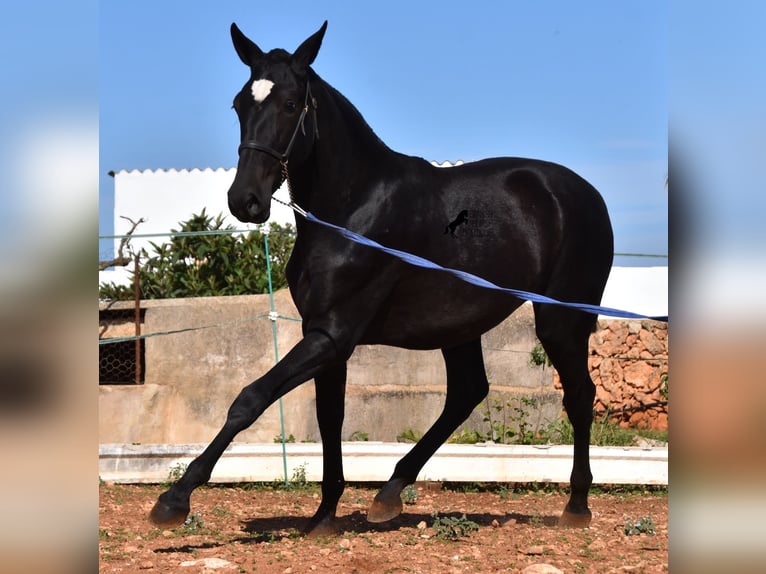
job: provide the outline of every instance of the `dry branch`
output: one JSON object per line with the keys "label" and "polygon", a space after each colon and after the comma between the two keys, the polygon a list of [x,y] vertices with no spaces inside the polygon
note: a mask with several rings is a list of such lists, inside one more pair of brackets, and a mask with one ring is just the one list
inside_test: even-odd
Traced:
{"label": "dry branch", "polygon": [[121,266],[125,266],[133,261],[132,250],[129,255],[125,255],[125,250],[130,248],[129,243],[132,235],[139,224],[145,222],[144,218],[134,221],[128,217],[124,216],[119,216],[132,224],[131,229],[121,239],[118,249],[117,256],[113,259],[105,261],[99,261],[99,272],[110,267]]}

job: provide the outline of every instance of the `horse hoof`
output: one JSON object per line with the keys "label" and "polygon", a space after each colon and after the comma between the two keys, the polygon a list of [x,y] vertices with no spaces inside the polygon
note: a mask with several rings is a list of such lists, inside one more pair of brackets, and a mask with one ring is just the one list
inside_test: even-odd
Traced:
{"label": "horse hoof", "polygon": [[187,518],[189,512],[189,508],[185,508],[173,507],[166,503],[160,498],[155,504],[150,513],[149,518],[154,525],[161,527],[169,528],[181,526]]}
{"label": "horse hoof", "polygon": [[586,528],[591,524],[592,515],[589,510],[587,513],[574,513],[565,508],[557,523],[559,527],[574,528]]}
{"label": "horse hoof", "polygon": [[404,506],[398,495],[394,499],[387,499],[387,500],[375,498],[367,514],[367,521],[371,523],[381,523],[386,522],[400,515]]}

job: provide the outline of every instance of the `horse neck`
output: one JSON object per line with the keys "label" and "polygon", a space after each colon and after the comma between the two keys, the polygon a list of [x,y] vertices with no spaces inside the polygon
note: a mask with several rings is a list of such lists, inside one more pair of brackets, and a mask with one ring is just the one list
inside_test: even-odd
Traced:
{"label": "horse neck", "polygon": [[291,175],[294,198],[298,204],[320,217],[325,214],[334,221],[339,221],[355,209],[355,201],[367,187],[377,180],[387,171],[386,165],[397,154],[388,148],[376,135],[355,107],[341,94],[317,76],[312,82],[312,89],[318,101],[317,117],[319,138],[314,145],[314,152],[308,162]]}

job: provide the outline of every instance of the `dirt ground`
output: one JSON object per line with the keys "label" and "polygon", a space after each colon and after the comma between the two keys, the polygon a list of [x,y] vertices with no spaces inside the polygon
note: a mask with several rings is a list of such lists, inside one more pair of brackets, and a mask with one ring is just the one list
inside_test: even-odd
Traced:
{"label": "dirt ground", "polygon": [[[554,526],[567,498],[562,491],[496,488],[475,492],[429,483],[417,485],[415,503],[405,504],[403,515],[385,524],[367,524],[366,511],[376,492],[375,488],[348,486],[338,508],[339,535],[314,539],[302,537],[299,532],[320,503],[317,485],[291,490],[261,486],[253,489],[245,485],[203,487],[194,492],[188,524],[170,531],[153,527],[146,518],[162,486],[101,484],[99,516],[99,572],[108,573],[228,574],[233,573],[319,574],[472,573],[518,572],[554,573],[661,572],[668,571],[668,494],[612,489],[591,495],[592,524],[588,529],[567,529]],[[657,532],[625,535],[625,524],[634,524],[648,516]],[[444,537],[451,531],[440,523],[450,518],[458,527],[475,523],[479,529],[464,533],[457,529],[455,541]]]}

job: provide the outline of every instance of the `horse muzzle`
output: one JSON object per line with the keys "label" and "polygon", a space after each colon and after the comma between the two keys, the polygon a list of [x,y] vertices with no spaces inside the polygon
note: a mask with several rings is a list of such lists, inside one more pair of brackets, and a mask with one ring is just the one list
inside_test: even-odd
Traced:
{"label": "horse muzzle", "polygon": [[263,223],[269,219],[270,215],[270,201],[271,197],[269,193],[258,194],[251,190],[235,190],[233,185],[228,192],[228,203],[230,212],[239,220],[245,223]]}

